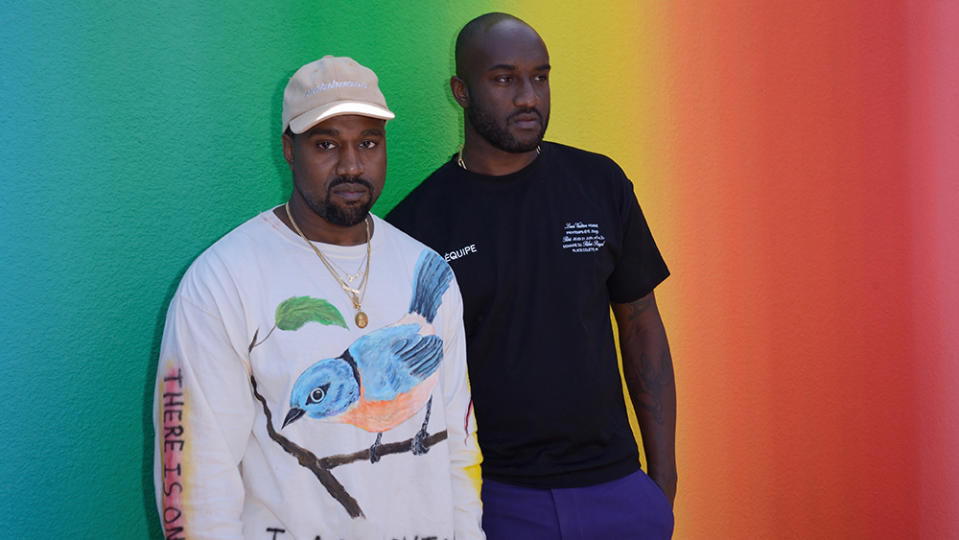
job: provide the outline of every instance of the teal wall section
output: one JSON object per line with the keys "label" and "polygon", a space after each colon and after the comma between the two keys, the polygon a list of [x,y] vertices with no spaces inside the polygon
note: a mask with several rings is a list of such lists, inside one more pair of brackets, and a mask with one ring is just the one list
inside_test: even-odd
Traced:
{"label": "teal wall section", "polygon": [[4,382],[2,386],[0,500],[5,538],[135,538],[160,537],[152,494],[151,398],[155,364],[166,306],[187,264],[215,239],[253,215],[285,199],[291,185],[279,145],[281,93],[294,69],[327,53],[352,56],[375,70],[396,118],[388,127],[389,167],[387,189],[376,208],[382,214],[458,146],[460,117],[447,91],[453,35],[464,22],[485,10],[480,3],[466,9],[440,2],[416,4],[395,0],[372,4],[334,1],[285,4],[266,2],[167,3],[77,2],[0,2],[3,45],[0,56],[0,224],[4,237],[0,250],[3,316],[0,328]]}

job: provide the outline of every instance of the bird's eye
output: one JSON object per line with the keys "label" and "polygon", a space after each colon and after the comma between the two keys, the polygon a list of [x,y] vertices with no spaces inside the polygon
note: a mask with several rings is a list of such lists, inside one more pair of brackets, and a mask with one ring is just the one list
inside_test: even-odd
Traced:
{"label": "bird's eye", "polygon": [[324,385],[314,388],[310,393],[307,400],[307,404],[318,403],[324,399],[327,391],[329,387],[329,384],[324,384]]}

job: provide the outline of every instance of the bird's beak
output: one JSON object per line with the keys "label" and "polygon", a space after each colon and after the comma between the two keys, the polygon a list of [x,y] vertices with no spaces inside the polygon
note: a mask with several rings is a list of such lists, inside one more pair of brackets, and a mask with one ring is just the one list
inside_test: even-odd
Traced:
{"label": "bird's beak", "polygon": [[295,407],[290,409],[283,422],[281,429],[286,427],[290,423],[296,420],[302,416],[305,412],[305,410]]}

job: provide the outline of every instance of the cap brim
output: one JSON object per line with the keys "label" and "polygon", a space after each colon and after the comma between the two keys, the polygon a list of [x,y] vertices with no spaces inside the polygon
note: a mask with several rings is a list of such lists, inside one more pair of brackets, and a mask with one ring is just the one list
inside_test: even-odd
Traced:
{"label": "cap brim", "polygon": [[370,103],[351,101],[340,101],[327,104],[304,113],[290,120],[289,128],[295,134],[303,133],[324,120],[341,115],[358,115],[387,120],[393,119],[396,115],[387,109]]}

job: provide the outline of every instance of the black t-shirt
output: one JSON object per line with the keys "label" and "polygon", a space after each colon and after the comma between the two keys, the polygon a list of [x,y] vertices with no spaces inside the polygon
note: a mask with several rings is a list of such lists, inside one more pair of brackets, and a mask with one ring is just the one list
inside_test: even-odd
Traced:
{"label": "black t-shirt", "polygon": [[387,216],[387,220],[443,255],[453,268],[463,296],[468,365],[480,446],[484,455],[483,476],[512,484],[554,488],[592,485],[624,476],[639,469],[638,451],[628,422],[609,316],[609,303],[628,303],[650,293],[669,273],[653,240],[629,182],[620,168],[607,157],[553,143],[542,143],[542,152],[528,167],[510,175],[494,177],[467,172],[452,160],[435,171]]}

